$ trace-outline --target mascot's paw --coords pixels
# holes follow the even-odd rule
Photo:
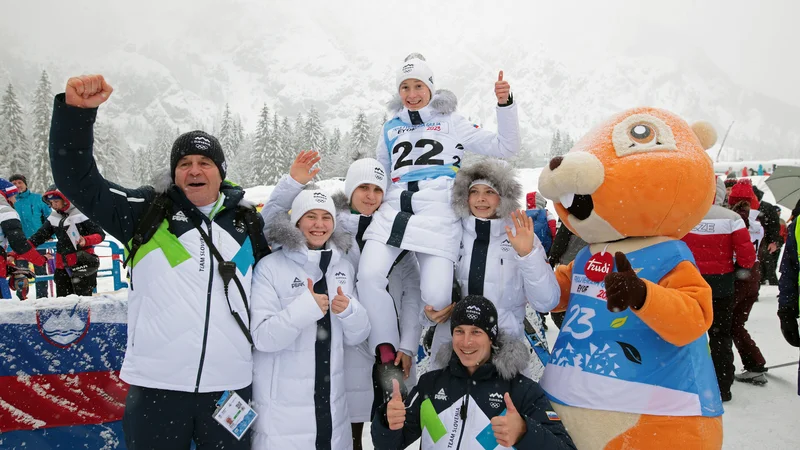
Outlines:
[[[605,283],[607,299],[607,307],[610,312],[620,312],[630,307],[637,310],[643,306],[646,300],[647,290],[645,283],[636,274],[624,253],[620,252],[616,252],[614,257],[617,269],[617,272],[612,272],[605,276]]]

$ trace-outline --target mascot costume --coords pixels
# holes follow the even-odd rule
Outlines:
[[[712,126],[701,122],[691,126],[671,112],[650,107],[625,111],[595,128],[562,157],[553,158],[540,174],[539,191],[553,201],[563,224],[589,244],[570,265],[556,268],[562,298],[556,310],[567,312],[541,383],[579,449],[720,449],[722,445],[722,405],[705,331],[712,325],[712,291],[695,266],[691,252],[680,239],[699,223],[711,206],[715,193],[715,179],[712,162],[705,152],[717,139]]]

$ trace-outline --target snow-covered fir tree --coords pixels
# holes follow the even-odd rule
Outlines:
[[[375,138],[369,124],[366,115],[363,110],[360,110],[355,119],[350,133],[349,146],[349,153],[351,161],[367,157],[374,157]]]
[[[230,110],[229,104],[226,103],[222,118],[216,135],[221,145],[227,161],[231,161],[235,154],[236,150],[235,146],[236,142],[236,135],[235,122]]]
[[[270,119],[269,109],[265,103],[259,114],[255,132],[251,143],[250,156],[250,166],[248,170],[248,177],[254,185],[258,185],[265,184],[268,177],[266,170],[273,134],[270,128]]]
[[[0,132],[3,136],[2,145],[0,152],[3,156],[5,166],[10,173],[4,175],[9,176],[13,173],[26,173],[30,167],[30,148],[25,133],[25,128],[23,118],[23,112],[13,87],[10,83],[7,87],[0,106]]]
[[[304,143],[307,149],[318,151],[322,154],[323,146],[323,140],[325,136],[324,130],[318,113],[314,107],[312,106],[308,112],[307,118],[305,122],[304,132],[305,134],[304,139]]]
[[[33,101],[32,120],[31,158],[30,167],[27,178],[29,183],[29,187],[32,191],[41,193],[53,183],[48,149],[53,100],[52,87],[47,72],[43,70],[39,80]]]
[[[119,136],[119,132],[111,125],[98,121],[95,126],[94,135],[94,154],[96,163],[99,170],[107,180],[121,184],[127,171],[123,164],[126,158],[124,152],[127,151],[127,146]]]
[[[291,153],[296,154],[303,150],[308,150],[308,144],[305,140],[306,135],[305,132],[305,120],[302,113],[298,113],[297,117],[296,117],[294,126],[292,130],[292,149],[293,149]]]
[[[328,142],[325,154],[320,162],[322,178],[337,177],[345,177],[350,161],[349,156],[342,146],[342,137],[339,129],[335,128]]]

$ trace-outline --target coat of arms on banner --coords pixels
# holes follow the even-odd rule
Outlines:
[[[66,306],[62,308],[50,307],[36,310],[37,327],[44,340],[57,347],[65,349],[79,342],[88,332],[90,325],[90,307],[88,303],[80,303],[80,302],[71,307]]]

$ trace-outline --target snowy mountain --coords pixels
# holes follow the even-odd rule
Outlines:
[[[499,68],[504,70],[519,104],[526,147],[536,153],[545,153],[556,128],[578,137],[609,114],[632,106],[649,105],[671,109],[691,121],[703,119],[713,122],[721,136],[731,121],[736,120],[726,145],[739,153],[725,153],[730,159],[753,157],[792,157],[800,152],[800,109],[738,86],[702,54],[619,56],[607,59],[604,63],[580,70],[569,68],[534,42],[529,45],[512,36],[480,45],[460,45],[458,36],[443,36],[439,44],[430,48],[382,49],[379,42],[366,42],[324,18],[325,11],[298,13],[297,9],[275,9],[268,15],[259,14],[255,4],[238,4],[218,18],[220,22],[235,20],[238,25],[217,36],[203,27],[192,26],[191,12],[184,23],[176,24],[145,43],[126,41],[121,36],[104,42],[102,48],[85,56],[81,62],[53,52],[59,48],[33,50],[14,45],[0,47],[0,83],[13,82],[25,100],[31,96],[40,70],[47,69],[57,90],[69,75],[102,71],[117,89],[105,112],[123,132],[133,148],[144,145],[153,133],[151,124],[159,117],[183,131],[195,128],[213,129],[227,101],[248,132],[253,130],[262,103],[283,116],[291,117],[314,106],[330,130],[335,126],[348,131],[358,110],[363,108],[375,124],[381,119],[394,85],[394,70],[408,51],[421,51],[428,59],[437,75],[437,87],[450,89],[458,95],[461,113],[490,128],[494,127],[493,86]],[[370,23],[363,26],[378,31],[379,24]]]

